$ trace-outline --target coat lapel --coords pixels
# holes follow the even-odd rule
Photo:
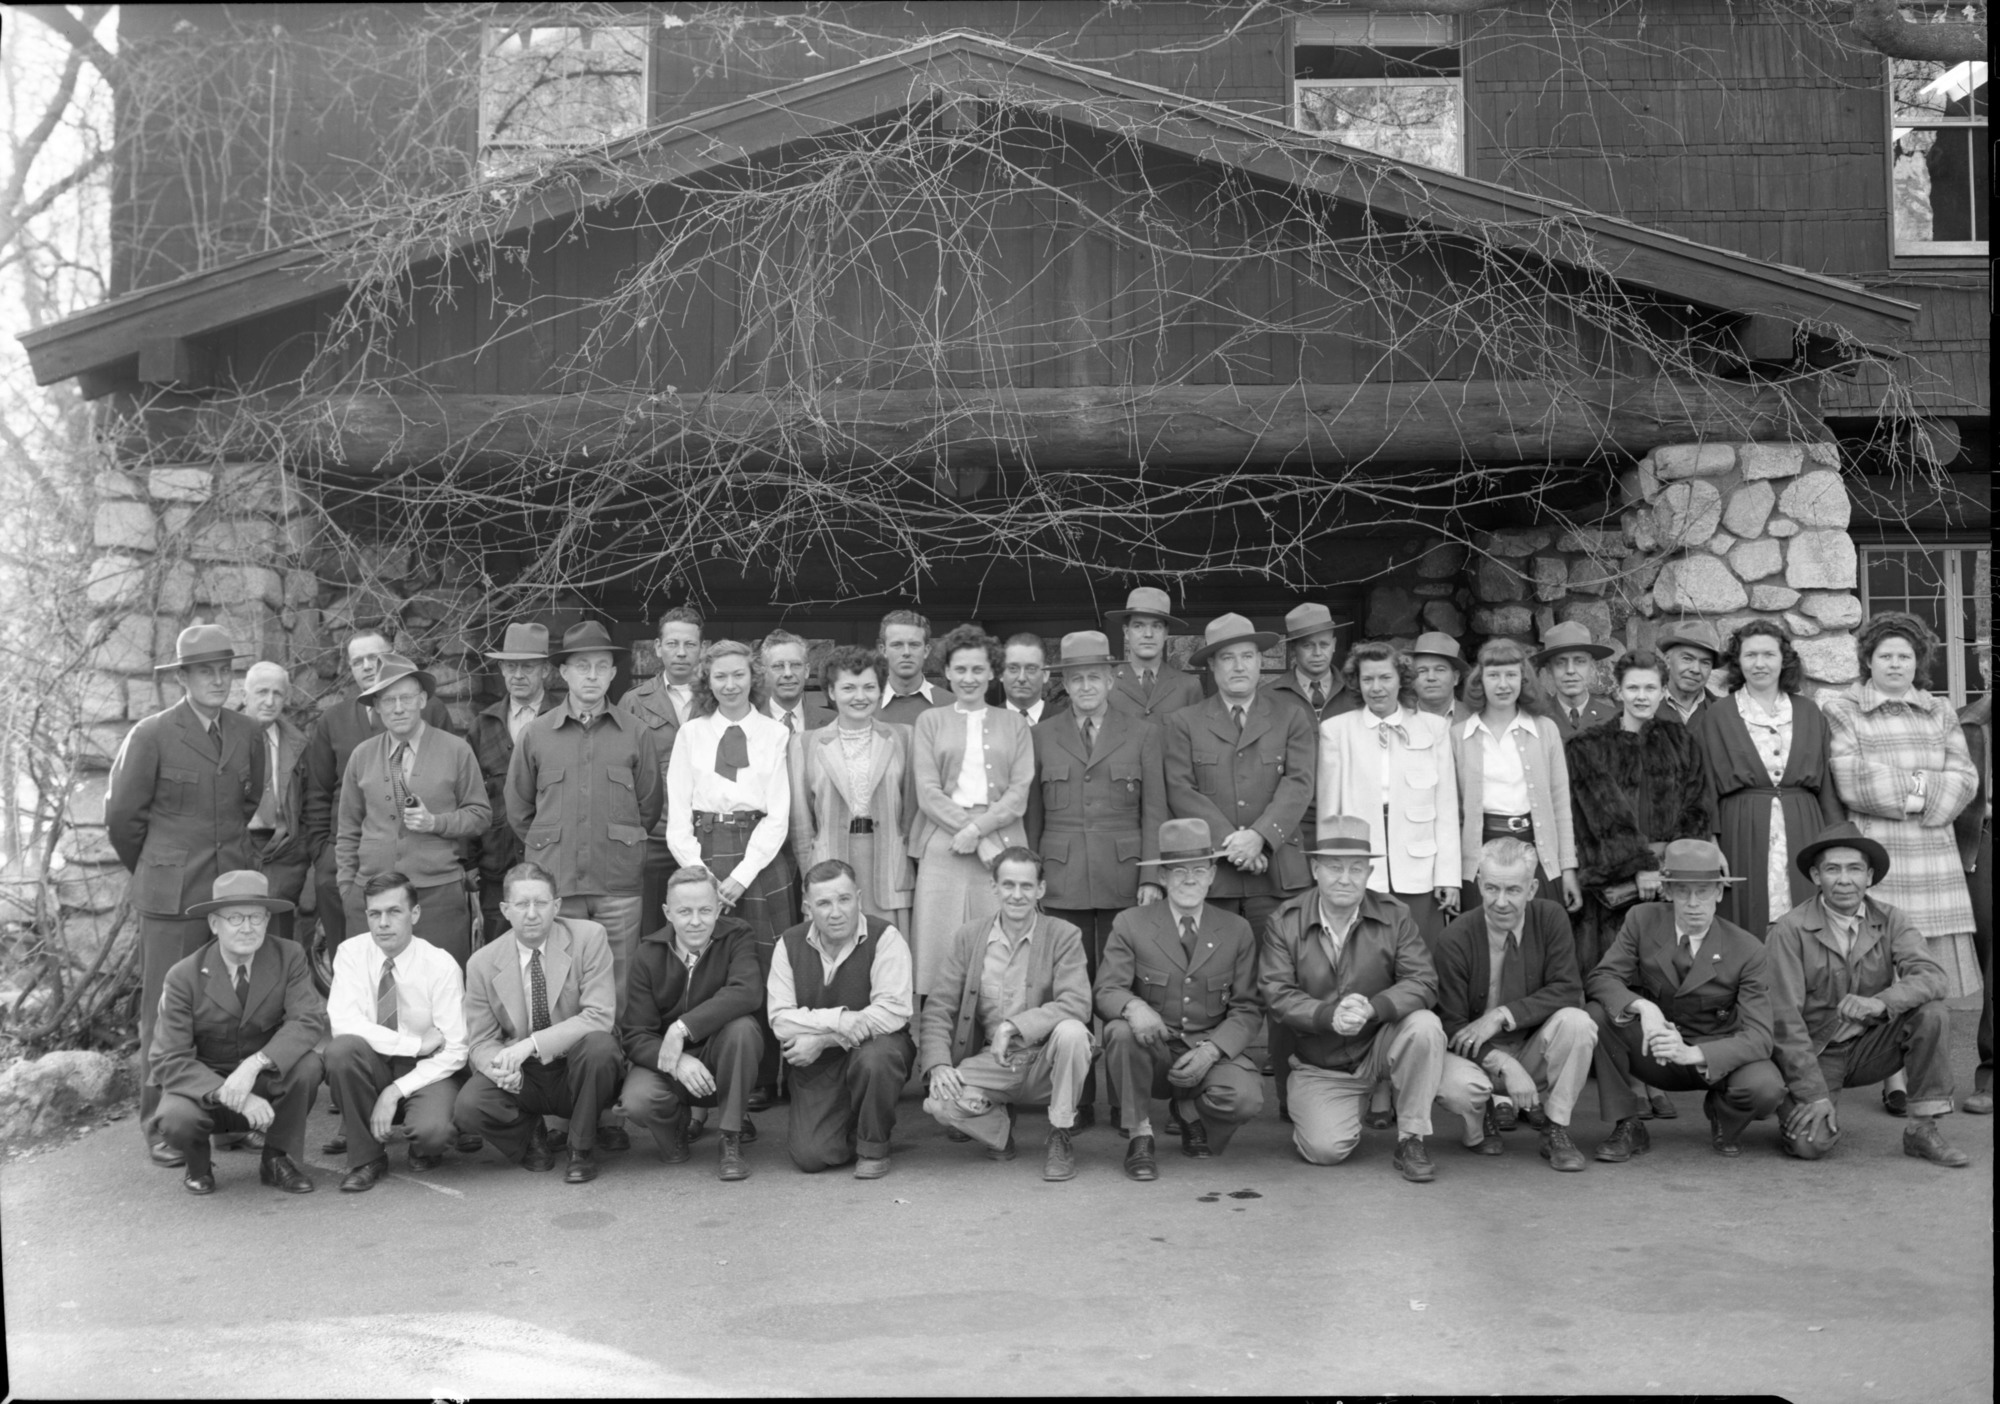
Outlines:
[[[1081,733],[1072,716],[1065,714],[1064,719],[1050,728],[1055,746],[1079,760],[1087,769],[1091,759],[1083,744]],[[1099,734],[1102,739],[1109,728],[1108,717],[1099,721]],[[1108,716],[1118,716],[1117,712],[1110,712]]]
[[[1650,922],[1642,933],[1641,946],[1641,958],[1651,978],[1647,982],[1652,989],[1671,992],[1676,990],[1679,983],[1674,970],[1674,948],[1677,939],[1670,907],[1663,923]]]
[[[261,1008],[274,993],[279,995],[282,1003],[283,958],[268,938],[254,955],[250,964],[247,1002],[240,1016],[248,1023],[252,1012]]]
[[[1688,994],[1719,974],[1724,968],[1730,966],[1727,934],[1713,924],[1698,950],[1693,956],[1687,976],[1679,981],[1675,989],[1676,994]],[[1678,937],[1674,934],[1669,938],[1677,945]]]
[[[227,965],[220,953],[219,945],[214,945],[205,956],[202,969],[207,978],[208,997],[220,1008],[234,1014],[240,1022],[245,1008],[237,998]]]
[[[496,984],[501,1001],[503,1014],[510,1026],[507,1031],[509,1038],[518,1038],[528,1031],[529,1023],[526,994],[523,985],[520,958],[520,945],[510,933],[502,941]]]
[[[572,961],[572,947],[571,934],[565,921],[557,919],[546,945],[544,956],[551,1022],[559,1022],[561,1017],[556,1013],[560,992],[565,988]]]
[[[1237,746],[1239,750],[1248,748],[1270,729],[1274,704],[1269,698],[1260,694],[1254,696],[1246,706],[1245,723],[1241,733],[1237,738]]]

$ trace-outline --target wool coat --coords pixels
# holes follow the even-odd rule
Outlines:
[[[264,793],[267,747],[261,727],[242,714],[225,709],[218,714],[213,733],[203,726],[186,698],[140,721],[127,736],[113,761],[105,807],[108,837],[119,859],[133,875],[130,894],[133,907],[143,915],[179,919],[190,904],[207,900],[219,873],[259,866],[247,832]]]
[[[1240,1056],[1256,1036],[1264,1019],[1257,981],[1257,942],[1247,920],[1216,907],[1204,907],[1197,920],[1195,949],[1190,956],[1183,943],[1176,914],[1168,902],[1158,901],[1121,912],[1112,924],[1093,992],[1097,1012],[1106,1020],[1121,1018],[1132,999],[1139,998],[1164,1020],[1169,1035],[1193,1044],[1212,1041],[1227,1059]]]
[[[150,1067],[150,1085],[200,1102],[212,1095],[244,1059],[262,1051],[282,1078],[327,1035],[329,1027],[326,1006],[314,983],[303,951],[295,942],[268,935],[249,963],[246,1000],[239,1002],[218,942],[212,939],[167,971],[154,1030]]]
[[[1774,1011],[1767,956],[1762,941],[1719,917],[1714,919],[1684,978],[1675,973],[1677,933],[1673,906],[1664,902],[1647,902],[1631,908],[1614,942],[1585,980],[1585,995],[1616,1020],[1625,1014],[1634,1000],[1643,996],[1657,1006],[1687,1042],[1702,1045],[1711,1084],[1746,1064],[1774,1056]],[[1664,726],[1684,731],[1681,722],[1665,722]]]
[[[1066,712],[1038,723],[1031,732],[1038,780],[1030,791],[1026,822],[1027,842],[1045,859],[1045,908],[1063,910],[1108,910],[1135,906],[1141,877],[1138,861],[1158,858],[1158,827],[1169,817],[1161,739],[1158,728],[1135,717],[1106,708],[1088,754],[1075,715]]]
[[[1129,662],[1119,664],[1114,671],[1113,687],[1107,703],[1110,707],[1143,720],[1158,723],[1171,713],[1199,703],[1204,699],[1205,691],[1201,678],[1177,668],[1162,658],[1154,671],[1153,685],[1150,690],[1143,687],[1140,669]]]
[[[1311,722],[1302,708],[1261,692],[1250,700],[1241,732],[1219,695],[1169,715],[1164,725],[1164,756],[1168,808],[1175,818],[1204,818],[1213,842],[1219,844],[1240,828],[1253,829],[1265,839],[1266,872],[1248,874],[1226,860],[1217,861],[1211,897],[1280,896],[1308,887],[1311,880],[1301,841],[1302,820],[1313,794],[1315,749]]]
[[[907,911],[912,901],[917,876],[907,846],[907,832],[916,812],[911,728],[878,719],[872,722],[874,736],[867,787],[868,811],[875,828],[870,879],[866,889],[881,908]],[[800,762],[795,769],[791,815],[792,843],[801,874],[828,858],[852,862],[854,798],[848,794],[848,780],[837,723],[821,727],[792,743]]]

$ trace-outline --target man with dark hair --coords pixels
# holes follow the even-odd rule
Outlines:
[[[1707,683],[1722,654],[1722,645],[1716,625],[1706,620],[1685,620],[1663,632],[1656,647],[1667,667],[1666,690],[1657,715],[1691,726],[1712,698]]]
[[[1551,684],[1551,714],[1564,743],[1581,732],[1619,715],[1619,704],[1591,692],[1599,661],[1611,657],[1617,651],[1609,645],[1593,641],[1589,625],[1570,621],[1555,625],[1544,633],[1541,649],[1531,656],[1531,666],[1546,670]]]
[[[625,693],[618,705],[651,734],[658,761],[660,795],[666,795],[666,773],[679,727],[693,714],[693,685],[703,646],[703,618],[692,605],[683,605],[667,610],[657,623],[658,673]],[[660,818],[649,830],[644,846],[639,906],[645,926],[650,924],[666,899],[666,881],[676,867],[665,833],[666,814],[663,800]]]
[[[908,1029],[912,1004],[912,966],[907,943],[894,925],[862,913],[855,871],[846,862],[833,858],[815,865],[804,875],[805,920],[783,933],[774,951],[767,987],[769,1020],[790,1069],[791,1108],[788,1152],[796,1167],[809,1173],[854,1162],[856,1179],[872,1180],[887,1175],[897,1099],[916,1055]]]
[[[833,710],[822,701],[807,697],[809,647],[806,640],[780,628],[767,634],[758,646],[758,655],[766,680],[768,695],[764,711],[785,726],[795,739],[833,720]]]
[[[291,693],[291,677],[283,665],[270,661],[254,662],[244,676],[244,713],[262,729],[266,747],[266,771],[263,794],[248,827],[259,870],[268,878],[273,895],[297,904],[301,899],[311,864],[301,814],[303,798],[303,753],[308,739],[304,731],[283,714]],[[273,934],[294,940],[294,911],[273,915]]]
[[[416,886],[403,873],[392,871],[372,876],[362,888],[368,932],[347,939],[336,952],[327,1008],[333,1037],[323,1057],[327,1080],[340,1099],[349,1170],[340,1187],[343,1192],[366,1192],[388,1174],[387,1138],[399,1117],[412,1134],[408,1165],[413,1172],[435,1169],[454,1133],[453,1110],[468,1047],[462,974],[452,955],[414,934],[419,914]]]
[[[1105,612],[1106,624],[1122,629],[1125,660],[1116,667],[1109,706],[1147,721],[1158,722],[1171,713],[1200,702],[1205,692],[1201,680],[1168,662],[1165,650],[1171,631],[1188,627],[1171,613],[1169,597],[1162,588],[1141,586],[1130,591],[1124,609]]]
[[[470,739],[482,773],[491,811],[490,825],[478,842],[478,864],[484,933],[488,939],[500,931],[501,880],[506,872],[525,857],[524,845],[507,820],[504,788],[516,743],[529,724],[558,703],[548,686],[550,675],[548,630],[542,624],[518,623],[508,625],[500,648],[483,656],[499,665],[506,695],[476,714]]]
[[[922,1008],[921,1061],[929,1091],[923,1108],[948,1129],[960,1131],[983,1144],[990,1160],[1014,1159],[1013,1104],[1047,1100],[1050,1129],[1043,1178],[1068,1181],[1076,1174],[1071,1134],[1082,1084],[1091,1059],[1090,992],[1080,935],[1073,925],[1039,912],[1045,890],[1040,859],[1032,850],[1014,845],[995,855],[991,867],[999,914],[965,923],[947,939],[937,983]]]
[[[1066,696],[1047,701],[1043,694],[1048,671],[1045,645],[1039,635],[1021,631],[1007,638],[1003,645],[1003,660],[1000,673],[988,695],[989,702],[1020,714],[1032,726],[1067,709]]]
[[[936,689],[923,675],[929,651],[930,623],[924,615],[910,610],[894,610],[884,616],[879,626],[877,648],[888,662],[889,682],[878,715],[882,721],[913,726],[918,716],[935,706],[950,705],[950,696]]]

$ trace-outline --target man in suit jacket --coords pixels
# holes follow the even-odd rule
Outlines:
[[[1494,1156],[1503,1150],[1500,1132],[1512,1128],[1516,1108],[1527,1113],[1540,1132],[1539,1154],[1560,1172],[1581,1172],[1587,1163],[1568,1136],[1572,1112],[1591,1068],[1596,1026],[1583,1008],[1570,921],[1559,903],[1534,898],[1540,859],[1533,845],[1503,837],[1482,845],[1476,879],[1483,904],[1446,925],[1432,954],[1438,982],[1438,1013],[1449,1045],[1438,1098],[1441,1105],[1462,1118],[1468,1150]]]
[[[1325,604],[1306,604],[1295,607],[1285,615],[1285,639],[1290,667],[1264,683],[1265,689],[1306,709],[1316,731],[1319,723],[1331,717],[1359,709],[1363,705],[1356,691],[1348,686],[1335,661],[1337,656],[1336,631],[1339,625]]]
[[[1584,984],[1591,1014],[1599,1029],[1595,1057],[1601,1116],[1615,1128],[1595,1154],[1598,1161],[1621,1163],[1651,1147],[1628,1076],[1667,1091],[1703,1089],[1713,1151],[1730,1158],[1740,1154],[1740,1134],[1753,1121],[1771,1115],[1784,1095],[1784,1081],[1774,1061],[1774,1018],[1765,947],[1755,937],[1715,915],[1724,884],[1744,879],[1724,876],[1721,849],[1706,839],[1678,839],[1667,844],[1660,871],[1663,901],[1638,904],[1627,914],[1618,936]]]
[[[1301,708],[1258,691],[1259,655],[1277,641],[1274,634],[1258,631],[1241,615],[1224,615],[1208,624],[1204,647],[1191,656],[1191,663],[1208,663],[1217,681],[1217,696],[1170,715],[1164,724],[1164,759],[1169,810],[1174,817],[1205,819],[1225,859],[1218,867],[1209,903],[1247,918],[1255,931],[1278,905],[1308,886],[1310,879],[1299,832],[1314,790],[1316,749],[1313,727]]]
[[[690,1106],[720,1107],[719,1177],[726,1182],[748,1178],[741,1145],[756,1134],[744,1113],[764,1042],[756,1019],[763,988],[753,930],[745,920],[723,915],[716,879],[705,867],[683,867],[670,876],[665,907],[667,925],[644,936],[634,959],[617,1029],[629,1066],[620,1100],[628,1115],[653,1134],[662,1163],[679,1164],[689,1160]]]
[[[503,874],[525,857],[524,845],[507,820],[504,787],[517,739],[534,719],[558,704],[549,688],[548,631],[542,624],[517,623],[508,625],[500,648],[483,656],[499,664],[506,695],[475,714],[469,738],[480,768],[491,812],[489,825],[476,844],[483,932],[489,938],[501,929],[500,903]]]
[[[1190,1158],[1206,1158],[1225,1149],[1238,1126],[1262,1110],[1262,1093],[1257,1069],[1244,1054],[1261,1022],[1255,938],[1246,920],[1205,904],[1216,856],[1205,821],[1181,818],[1160,825],[1154,846],[1157,855],[1141,861],[1164,869],[1166,900],[1128,909],[1117,917],[1092,994],[1104,1020],[1105,1060],[1128,1137],[1124,1171],[1136,1181],[1158,1178],[1150,1109],[1152,1097],[1171,1098],[1182,1129],[1182,1153]]]
[[[1126,661],[1116,667],[1109,705],[1114,709],[1154,723],[1172,713],[1200,702],[1205,694],[1201,679],[1181,670],[1165,659],[1165,649],[1171,630],[1186,630],[1186,624],[1171,614],[1167,592],[1156,587],[1137,587],[1129,593],[1125,609],[1106,612],[1106,623],[1121,627]]]
[[[174,661],[156,666],[156,675],[173,675],[185,692],[181,701],[138,722],[122,743],[111,770],[105,812],[109,841],[132,877],[129,898],[138,916],[141,947],[140,1030],[140,1125],[149,1126],[160,1094],[147,1068],[163,982],[169,969],[202,946],[210,933],[205,921],[183,915],[191,900],[206,897],[221,872],[255,869],[258,856],[247,829],[266,790],[267,742],[257,725],[243,714],[224,709],[231,682],[234,649],[227,631],[219,625],[196,625],[180,632]],[[156,1164],[179,1166],[183,1157],[154,1136],[149,1151]]]
[[[1551,715],[1565,744],[1579,732],[1616,717],[1620,710],[1616,702],[1591,692],[1598,661],[1613,656],[1615,648],[1593,640],[1588,626],[1572,620],[1551,627],[1544,635],[1542,649],[1531,656],[1532,666],[1547,670],[1552,686]]]
[[[465,1006],[471,1073],[456,1102],[453,1119],[461,1135],[480,1135],[525,1169],[544,1172],[555,1164],[541,1118],[549,1115],[569,1118],[567,1183],[584,1183],[596,1178],[597,1116],[615,1097],[622,1063],[614,1028],[615,983],[608,939],[601,924],[586,919],[558,917],[554,878],[526,861],[507,874],[502,909],[512,929],[475,952],[467,967]]]
[[[678,729],[692,715],[693,697],[692,685],[703,647],[703,618],[692,606],[684,605],[668,610],[657,623],[657,654],[661,671],[624,694],[617,705],[652,734],[658,765],[660,795],[666,795],[666,775]],[[649,926],[664,904],[666,880],[676,868],[666,837],[664,802],[661,813],[646,837],[642,867],[640,910],[643,924]]]
[[[1051,699],[1043,697],[1048,671],[1046,649],[1041,637],[1028,631],[1011,635],[1003,644],[1003,661],[999,676],[989,686],[986,698],[989,705],[1001,707],[1021,715],[1031,727],[1069,709],[1070,703],[1066,693]]]
[[[291,678],[281,664],[261,660],[250,667],[244,677],[244,714],[262,729],[266,748],[266,773],[262,798],[249,823],[249,838],[256,851],[258,866],[268,880],[273,895],[298,905],[311,867],[308,842],[302,825],[304,731],[283,714],[291,694]],[[294,911],[272,914],[272,934],[289,940],[294,938]]]
[[[210,899],[187,908],[188,919],[205,922],[214,938],[166,972],[151,1047],[150,1082],[158,1097],[147,1129],[185,1159],[184,1189],[201,1196],[215,1191],[208,1138],[213,1131],[265,1133],[260,1180],[293,1195],[313,1192],[314,1184],[300,1169],[306,1123],[321,1077],[321,1061],[314,1049],[328,1031],[327,1013],[302,950],[293,942],[266,935],[269,916],[291,905],[270,895],[262,874],[238,870],[217,876]]]
[[[808,647],[806,640],[784,630],[775,630],[764,637],[759,647],[759,656],[767,678],[769,696],[764,708],[766,714],[785,725],[794,739],[835,719],[833,710],[821,699],[806,694]]]
[[[1045,892],[1041,860],[1029,849],[1016,846],[1003,850],[991,863],[999,915],[966,923],[949,937],[934,990],[922,1010],[920,1059],[928,1086],[924,1109],[950,1130],[983,1142],[990,1160],[1014,1159],[1013,1104],[1047,1100],[1050,1126],[1043,1178],[1057,1182],[1075,1177],[1072,1135],[1079,1095],[1093,1049],[1088,1027],[1091,999],[1080,935],[1074,926],[1037,910]]]

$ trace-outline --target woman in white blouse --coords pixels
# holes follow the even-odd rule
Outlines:
[[[803,871],[831,858],[846,861],[855,871],[862,911],[908,932],[916,872],[908,853],[908,830],[914,806],[910,727],[882,721],[876,716],[887,681],[887,663],[880,653],[860,647],[842,647],[829,654],[822,668],[822,687],[835,712],[834,722],[805,733],[797,742],[801,753],[793,805],[793,844]]]
[[[798,922],[792,859],[787,850],[792,800],[787,728],[761,711],[764,690],[748,645],[721,639],[705,646],[694,682],[694,716],[677,732],[667,773],[667,841],[677,865],[707,867],[720,881],[719,894],[725,910],[751,924],[761,972],[767,976],[777,936]],[[750,1108],[768,1107],[776,1085],[779,1055],[767,1028],[765,1053]],[[646,929],[655,929],[665,913],[646,913]]]
[[[1479,904],[1475,874],[1483,843],[1496,838],[1514,838],[1532,846],[1538,856],[1539,897],[1562,902],[1572,913],[1581,909],[1568,770],[1560,734],[1554,722],[1544,714],[1527,649],[1513,639],[1493,638],[1482,644],[1466,685],[1466,703],[1474,715],[1453,722],[1452,737],[1462,813],[1460,851],[1464,891],[1462,910]]]
[[[1023,820],[1034,772],[1031,732],[1023,716],[985,703],[985,692],[1001,661],[1000,642],[973,625],[953,629],[940,643],[954,703],[925,711],[915,722],[912,748],[917,810],[907,850],[919,863],[912,918],[916,993],[929,995],[949,935],[969,921],[993,916],[998,907],[986,862],[1008,846],[1027,843]]]

